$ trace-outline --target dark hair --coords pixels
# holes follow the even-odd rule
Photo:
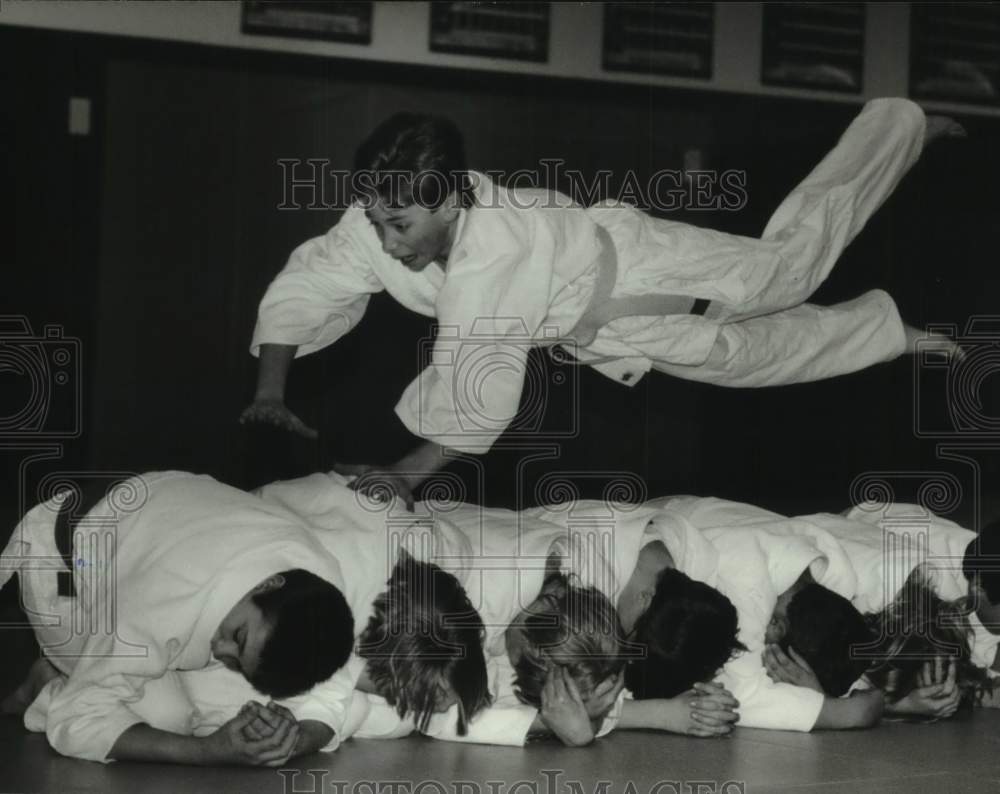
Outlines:
[[[616,609],[608,598],[593,587],[585,588],[574,586],[564,573],[553,573],[546,578],[539,595],[526,611],[527,615],[507,629],[523,637],[522,654],[515,664],[515,693],[522,702],[541,708],[542,689],[553,666],[565,667],[585,698],[603,681],[621,671],[625,663],[622,653],[623,633]]]
[[[482,643],[485,633],[482,621],[457,579],[434,564],[419,562],[402,550],[385,590],[375,601],[374,612],[360,638],[359,655],[367,661],[367,670],[376,690],[403,717],[412,712],[418,729],[424,731],[436,710],[442,681],[448,683],[458,699],[458,734],[465,735],[468,721],[491,702]]]
[[[994,521],[982,528],[978,536],[971,541],[966,548],[962,567],[965,578],[970,582],[978,577],[979,584],[992,605],[1000,603],[1000,521]]]
[[[625,679],[626,685],[636,699],[671,698],[689,689],[694,683],[710,681],[735,652],[747,650],[737,639],[738,617],[736,609],[726,596],[708,585],[692,579],[676,569],[666,568],[658,575],[656,590],[650,605],[637,621],[631,641],[645,648],[645,656],[630,662],[626,668]]]
[[[869,663],[860,649],[871,643],[872,637],[862,614],[844,597],[818,584],[811,583],[805,585],[794,594],[787,607],[787,630],[778,644],[786,653],[791,646],[810,665],[824,691],[837,698],[847,692],[853,683],[863,675]]]
[[[280,587],[253,594],[251,598],[271,626],[270,634],[261,650],[260,660],[254,674],[247,679],[260,692],[274,698],[288,698],[302,693],[329,678],[347,662],[354,644],[354,619],[342,592],[332,584],[305,570],[293,569],[281,573],[285,583]]]
[[[397,113],[381,123],[360,146],[355,156],[353,184],[356,197],[363,201],[381,200],[388,207],[405,207],[415,204],[430,209],[439,207],[451,192],[458,192],[462,206],[469,206],[472,198],[467,171],[463,139],[457,127],[447,118],[421,114]]]
[[[965,598],[949,601],[940,598],[930,582],[924,566],[919,566],[910,576],[895,599],[881,611],[866,617],[876,642],[867,676],[872,684],[885,691],[890,700],[894,702],[904,697],[917,687],[920,670],[925,662],[941,656],[956,663],[956,682],[962,694],[961,705],[968,706],[980,700],[985,692],[993,690],[989,673],[971,663],[971,631],[967,617],[970,611],[969,601]]]

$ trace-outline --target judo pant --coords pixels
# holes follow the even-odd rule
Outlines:
[[[845,132],[835,147],[775,210],[761,238],[762,245],[773,248],[773,265],[763,285],[744,305],[731,309],[713,304],[706,316],[721,323],[716,343],[705,364],[689,366],[653,360],[653,368],[676,376],[734,387],[754,387],[817,380],[849,373],[896,357],[905,351],[905,331],[894,302],[887,293],[875,289],[853,300],[827,307],[804,303],[825,280],[842,253],[918,158],[924,137],[914,131],[916,107],[893,99],[870,102]]]

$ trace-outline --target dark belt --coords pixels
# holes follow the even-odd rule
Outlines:
[[[54,529],[54,538],[56,546],[67,570],[57,572],[57,591],[59,596],[75,597],[73,546],[74,535],[80,520],[103,500],[109,491],[122,481],[93,480],[80,484],[74,484],[72,488],[76,496],[66,498],[57,516]]]
[[[690,311],[691,314],[703,316],[707,310],[710,304],[710,300],[706,299],[696,299]]]

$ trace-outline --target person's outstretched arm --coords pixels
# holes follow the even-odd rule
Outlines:
[[[885,708],[885,700],[881,690],[860,690],[841,698],[827,696],[815,673],[805,659],[790,646],[786,654],[777,644],[769,644],[765,648],[762,658],[767,674],[773,681],[809,690],[823,696],[820,712],[812,729],[847,729],[871,727],[878,723]]]
[[[350,483],[349,487],[375,497],[396,495],[405,502],[407,509],[413,510],[414,500],[414,493],[421,484],[433,474],[447,465],[451,458],[445,454],[445,448],[435,442],[424,440],[414,449],[394,463],[383,466],[360,464],[335,464],[334,469],[337,473],[347,476],[355,475],[357,479]]]
[[[300,727],[293,721],[285,721],[280,728],[263,740],[250,740],[244,732],[258,717],[253,710],[244,710],[209,736],[202,738],[177,734],[153,728],[144,723],[133,725],[119,736],[108,754],[109,760],[136,761],[201,765],[280,766],[293,756],[299,737]]]
[[[318,435],[316,430],[308,426],[285,405],[285,393],[288,374],[297,350],[297,345],[269,344],[261,344],[260,351],[257,385],[253,402],[240,415],[240,424],[255,423],[269,424],[314,440]]]
[[[884,698],[881,690],[868,690],[866,691],[857,691],[847,697],[839,698],[825,697],[820,713],[812,730],[831,729],[852,729],[874,727],[881,718],[884,706]]]
[[[270,284],[260,303],[250,352],[260,357],[257,387],[253,403],[241,414],[241,421],[268,423],[310,438],[316,438],[316,432],[300,421],[284,404],[286,380],[293,358],[320,350],[335,342],[357,325],[365,312],[370,295],[386,288],[375,271],[387,259],[375,234],[360,207],[351,207],[325,235],[310,240],[297,247],[282,270]]]

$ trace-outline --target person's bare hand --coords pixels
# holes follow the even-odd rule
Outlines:
[[[917,687],[903,697],[886,707],[889,714],[928,717],[935,719],[945,719],[952,716],[957,710],[961,702],[961,691],[956,682],[957,666],[954,660],[949,660],[946,665],[943,657],[937,657],[932,661],[925,662],[917,677]]]
[[[266,711],[265,707],[254,701],[250,701],[242,706],[239,713],[252,715],[253,719],[243,727],[242,732],[245,739],[252,742],[259,741],[270,737],[273,733],[276,725],[272,725],[270,720],[261,713],[262,710]]]
[[[739,703],[726,688],[717,682],[695,683],[690,690],[672,698],[662,700],[662,728],[673,733],[705,738],[729,735],[739,718],[737,711]]]
[[[592,720],[602,720],[614,706],[624,686],[624,669],[617,674],[609,676],[597,685],[585,704],[588,715]]]
[[[787,654],[776,644],[767,644],[762,654],[762,661],[769,677],[777,683],[787,683],[812,689],[820,693],[825,694],[821,684],[808,662],[790,646]]]
[[[299,728],[294,718],[289,719],[283,715],[271,726],[272,712],[256,702],[252,707],[246,706],[234,717],[205,739],[206,761],[216,764],[234,764],[252,766],[279,766],[288,761],[293,754],[299,737]],[[258,721],[271,727],[270,735],[257,739],[248,738],[260,732]],[[262,710],[268,711],[268,720],[262,719]]]
[[[283,401],[275,399],[257,399],[241,413],[239,420],[240,424],[268,424],[293,433],[309,439],[318,439],[318,433],[315,429],[308,426],[287,407]]]
[[[388,502],[397,497],[403,501],[407,510],[412,512],[414,508],[414,500],[413,489],[408,479],[390,466],[379,466],[363,464],[334,463],[333,470],[338,474],[355,477],[348,487],[379,501]]]
[[[594,733],[591,721],[577,686],[565,667],[557,665],[550,669],[542,692],[540,716],[547,728],[568,746],[585,746],[594,740]]]
[[[917,687],[923,687],[948,683],[950,678],[954,684],[954,679],[957,674],[957,668],[954,661],[939,655],[932,660],[925,661],[918,672],[917,679]]]
[[[255,719],[243,729],[244,735],[248,740],[257,741],[270,737],[285,721],[296,722],[294,715],[286,708],[271,700],[266,706],[254,701],[250,701],[241,708],[241,713],[246,709],[254,715]]]
[[[716,736],[730,733],[734,724],[739,718],[738,712],[739,702],[722,684],[715,682],[695,683],[692,690],[695,694],[689,701],[692,719],[699,724],[703,732],[714,732]]]

